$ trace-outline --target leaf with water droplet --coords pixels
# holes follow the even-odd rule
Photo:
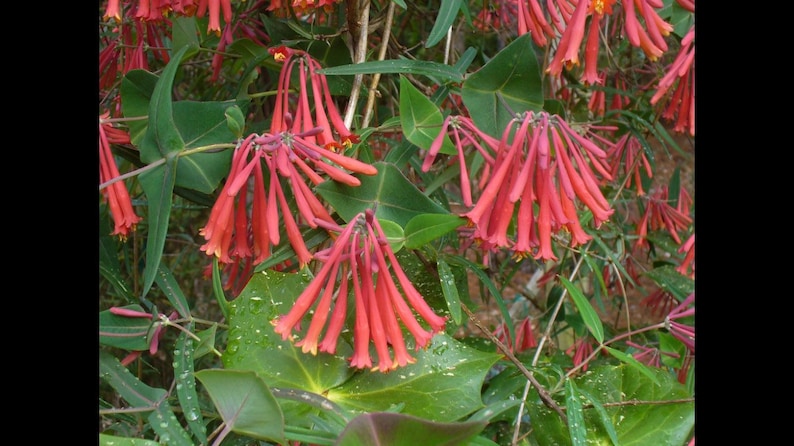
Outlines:
[[[195,417],[186,417],[188,426],[195,437],[202,444],[207,444],[206,429],[201,414],[195,387],[194,366],[194,350],[192,347],[193,343],[187,343],[188,337],[187,332],[181,331],[176,343],[174,352],[174,362],[177,364],[174,370],[175,380],[177,384],[177,395],[182,409],[184,413],[190,413],[196,415]],[[183,326],[186,330],[192,332],[194,325],[192,321]],[[181,351],[181,354],[177,354],[176,351]]]

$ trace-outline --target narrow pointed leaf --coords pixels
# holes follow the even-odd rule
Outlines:
[[[317,72],[328,75],[340,75],[373,74],[377,73],[386,74],[405,73],[417,75],[422,75],[434,78],[441,82],[459,82],[463,80],[463,74],[451,66],[439,63],[427,61],[402,59],[393,59],[391,60],[373,61],[354,64],[341,65],[323,69]]]
[[[539,66],[530,34],[528,33],[519,37],[503,49],[480,69],[465,79],[461,93],[462,99],[474,122],[480,129],[497,138],[501,137],[503,131],[516,114],[528,111],[539,111],[543,109],[543,101],[542,80]]]
[[[161,263],[158,268],[159,271],[155,278],[155,280],[161,291],[165,294],[169,301],[177,311],[180,317],[185,318],[190,318],[190,309],[186,299],[180,288],[178,283],[166,265]]]
[[[151,440],[135,438],[127,438],[99,433],[99,446],[161,446],[161,443]]]
[[[415,216],[428,213],[443,214],[449,214],[448,211],[421,193],[413,183],[408,180],[396,166],[390,163],[378,162],[373,164],[378,169],[378,174],[373,176],[365,175],[355,175],[361,180],[361,185],[356,187],[347,186],[333,181],[325,181],[316,187],[317,192],[335,209],[344,220],[348,221],[359,213],[372,208],[376,208],[376,215],[379,219],[390,220],[403,227]]]
[[[445,423],[433,422],[405,414],[381,412],[360,415],[351,421],[340,435],[334,446],[365,446],[378,445],[401,446],[463,446],[468,445],[470,440],[485,428],[487,423],[476,421]]]
[[[564,277],[560,277],[562,283],[572,298],[581,315],[584,322],[590,332],[599,343],[603,343],[604,335],[604,331],[602,323],[597,313],[588,300],[576,286]]]
[[[604,407],[599,400],[590,393],[584,389],[576,388],[577,392],[587,398],[600,418],[601,423],[604,429],[607,433],[611,441],[614,446],[620,446],[620,442],[612,420]]]
[[[435,240],[444,235],[465,224],[466,220],[455,215],[449,214],[422,214],[414,217],[405,225],[405,246],[409,249],[415,249]]]
[[[213,369],[205,369],[194,373],[206,389],[226,425],[230,430],[239,434],[262,440],[273,441],[283,445],[287,443],[284,433],[284,419],[280,406],[267,385],[256,373],[248,371]]]
[[[683,275],[679,272],[675,270],[675,266],[665,265],[643,273],[655,282],[664,290],[670,292],[680,303],[695,291],[694,282],[692,278]]]
[[[197,393],[194,372],[194,340],[188,336],[186,331],[181,331],[175,345],[173,362],[177,396],[185,419],[191,432],[201,444],[206,444],[207,440],[206,430]],[[191,333],[195,324],[191,320],[184,328]]]
[[[182,60],[189,47],[184,47],[172,55],[170,61],[163,71],[154,89],[148,109],[149,124],[146,134],[140,144],[141,156],[142,161],[148,164],[166,156],[182,150],[185,145],[174,120],[172,94],[174,78]]]
[[[603,346],[609,353],[629,366],[637,370],[658,385],[659,381],[651,368],[642,363],[641,363],[632,356],[621,351],[607,346]]]
[[[400,76],[400,120],[404,136],[409,141],[421,149],[429,150],[434,140],[441,131],[444,118],[438,107],[403,76]],[[444,138],[440,152],[453,155],[457,153],[455,147],[447,135]]]
[[[582,403],[573,381],[569,379],[565,381],[566,409],[566,413],[568,420],[568,429],[572,446],[583,446],[587,444],[585,420],[583,413]]]
[[[166,399],[168,395],[165,390],[149,387],[132,374],[114,357],[107,352],[100,350],[100,377],[109,383],[114,389],[131,407],[152,410],[148,417],[148,423],[159,436],[162,443],[177,446],[193,446],[193,442],[187,432],[181,425]]]
[[[462,320],[461,306],[454,274],[453,274],[449,265],[443,258],[438,258],[437,263],[438,267],[439,281],[451,315],[456,325],[460,325]]]
[[[460,9],[463,0],[442,0],[440,8],[430,33],[424,46],[425,48],[429,48],[435,45],[446,36],[456,17]]]
[[[165,164],[139,175],[139,179],[149,203],[148,221],[149,229],[146,248],[146,262],[144,270],[142,298],[147,295],[158,273],[161,258],[165,243],[173,200],[173,192],[176,174],[177,157],[171,157]]]

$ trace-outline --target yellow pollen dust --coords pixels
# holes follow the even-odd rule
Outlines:
[[[286,56],[284,53],[278,52],[276,53],[275,53],[273,57],[274,57],[275,61],[279,62],[283,62],[286,58]]]
[[[605,4],[604,0],[594,0],[593,9],[599,14],[603,14],[603,12]]]

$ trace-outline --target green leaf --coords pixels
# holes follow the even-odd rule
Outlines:
[[[400,121],[403,133],[407,140],[422,149],[429,150],[434,140],[441,131],[444,118],[437,106],[408,81],[405,77],[401,75],[400,80]],[[440,152],[453,155],[458,153],[448,135],[445,134]]]
[[[127,438],[99,433],[99,446],[161,446],[161,443],[151,440],[135,438]]]
[[[174,361],[173,359],[175,385],[178,399],[184,416],[191,431],[201,444],[207,444],[206,428],[202,415],[195,383],[194,368],[194,340],[188,336],[188,332],[193,331],[194,323],[190,322],[184,328],[188,331],[181,331],[174,348]]]
[[[240,107],[236,105],[234,105],[227,108],[224,113],[225,115],[228,128],[232,131],[236,138],[242,138],[245,127],[245,117]]]
[[[212,369],[205,369],[194,373],[206,389],[215,406],[223,419],[227,429],[239,434],[262,440],[272,441],[282,444],[287,444],[284,432],[284,418],[281,409],[266,383],[256,373],[247,371]]]
[[[239,296],[229,304],[229,322],[228,343],[222,357],[224,367],[228,369],[256,371],[271,387],[303,389],[322,396],[328,389],[343,383],[354,371],[348,367],[346,357],[352,355],[352,350],[345,342],[340,342],[336,356],[321,351],[315,356],[303,352],[274,332],[271,322],[291,309],[293,303],[313,277],[305,270],[300,273],[288,273],[266,270],[254,275]]]
[[[446,36],[456,17],[460,9],[463,0],[441,0],[441,5],[438,14],[435,19],[433,27],[425,43],[424,47],[429,48],[435,45]]]
[[[172,46],[171,51],[177,51],[185,47],[189,47],[197,49],[201,46],[199,39],[200,31],[195,17],[187,17],[179,15],[175,15],[172,20],[171,35],[172,33]]]
[[[573,299],[574,302],[581,315],[584,322],[590,332],[599,343],[602,344],[604,337],[604,332],[602,323],[597,313],[588,300],[577,287],[564,277],[560,277],[562,283]]]
[[[655,445],[684,446],[691,435],[694,425],[694,402],[686,400],[692,397],[673,375],[666,371],[655,369],[651,370],[658,384],[636,369],[623,365],[604,365],[594,367],[574,379],[577,388],[598,399],[614,426],[620,446],[638,446]],[[556,413],[545,406],[533,388],[528,397],[527,411],[535,427],[530,443],[544,446],[572,444],[568,428]],[[602,421],[602,416],[597,411],[585,406],[583,410],[588,444],[614,444]]]
[[[404,246],[405,237],[403,228],[398,224],[389,220],[379,218],[378,220],[385,234],[393,252],[397,253]]]
[[[659,383],[651,368],[642,363],[638,361],[632,356],[625,353],[619,350],[606,346],[603,347],[612,355],[621,361],[630,366],[634,368],[646,376],[653,382],[658,385]]]
[[[163,389],[152,388],[139,380],[133,375],[114,357],[106,351],[100,351],[100,378],[108,382],[121,397],[128,403],[130,408],[148,409],[152,411],[148,417],[148,423],[159,436],[161,443],[178,446],[190,446],[194,444],[189,435],[181,425],[166,400],[168,393]]]
[[[159,264],[159,271],[155,278],[155,280],[161,291],[165,294],[169,301],[174,307],[182,318],[190,318],[190,309],[186,299],[179,286],[179,284],[165,264]]]
[[[378,169],[378,174],[373,176],[365,175],[355,175],[361,182],[361,186],[353,187],[331,181],[326,181],[317,186],[316,190],[339,214],[345,221],[349,221],[359,213],[375,207],[377,219],[391,220],[403,227],[415,216],[428,213],[449,214],[449,212],[422,194],[412,182],[408,180],[396,166],[390,163],[378,162],[373,164]]]
[[[439,281],[451,315],[456,325],[460,325],[462,320],[461,306],[454,274],[453,274],[449,265],[443,258],[438,258],[437,263],[438,267]]]
[[[588,399],[597,413],[605,430],[614,446],[619,446],[620,444],[617,433],[610,417],[606,410],[599,400],[585,390],[577,388],[577,392]]]
[[[142,69],[136,69],[128,72],[122,79],[120,87],[120,92],[122,100],[122,110],[126,118],[148,118],[146,119],[131,119],[127,123],[132,144],[139,146],[147,131],[148,127],[148,121],[149,105],[152,94],[159,80],[159,76]]]
[[[405,10],[407,10],[407,6],[404,0],[392,0],[392,2],[393,2]]]
[[[441,333],[434,336],[427,349],[419,350],[415,355],[416,362],[386,374],[375,371],[360,371],[341,385],[328,390],[327,398],[350,410],[364,412],[393,411],[397,402],[403,403],[401,412],[430,420],[446,422],[457,420],[483,407],[481,396],[482,385],[487,371],[501,358],[498,354],[482,352],[463,344],[446,334]]]
[[[148,318],[127,317],[112,314],[109,310],[99,312],[99,340],[100,344],[132,351],[141,351],[149,349],[149,343],[147,339],[147,334],[152,324],[152,320]],[[122,308],[147,313],[139,304],[134,304],[121,307]]]
[[[351,421],[340,435],[334,446],[365,446],[378,445],[401,446],[445,446],[468,445],[470,440],[485,428],[487,423],[483,421],[477,421],[446,423],[433,422],[405,414],[381,412],[360,415]]]
[[[146,247],[146,262],[144,270],[142,298],[147,295],[153,283],[158,272],[167,234],[173,198],[173,192],[176,174],[177,157],[171,157],[167,163],[139,175],[139,180],[149,203],[148,221],[149,231]]]
[[[466,220],[455,215],[449,214],[422,214],[416,216],[409,220],[405,227],[405,246],[409,249],[416,249],[444,235],[465,224]]]
[[[664,290],[669,292],[680,302],[684,300],[695,291],[694,282],[692,278],[683,275],[677,271],[674,266],[666,265],[646,272],[644,274],[658,284]]]
[[[374,61],[336,66],[319,70],[318,73],[329,75],[341,75],[372,74],[379,73],[384,74],[405,73],[417,75],[422,75],[435,78],[440,82],[459,82],[463,80],[463,74],[451,66],[439,63],[419,60],[397,59],[390,60]]]
[[[582,405],[582,403],[573,380],[569,379],[565,381],[566,413],[568,420],[568,430],[571,440],[572,446],[582,446],[587,444],[586,433],[586,428]]]
[[[530,35],[528,33],[519,37],[502,50],[479,70],[467,77],[463,84],[461,93],[462,99],[476,125],[485,132],[497,138],[501,138],[503,131],[518,112],[541,111],[543,107],[542,81],[539,66]]]
[[[173,113],[172,92],[174,79],[183,57],[189,48],[184,47],[172,56],[159,79],[154,89],[148,108],[149,123],[154,124],[148,126],[147,131],[139,146],[142,161],[148,164],[166,156],[180,151],[186,146],[176,126]]]
[[[213,352],[215,348],[216,335],[218,324],[214,323],[210,328],[195,333],[200,340],[198,345],[195,348],[194,357],[197,359],[205,355]]]

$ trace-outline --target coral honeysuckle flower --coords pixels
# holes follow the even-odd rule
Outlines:
[[[605,179],[612,179],[605,165],[606,152],[587,137],[595,139],[589,129],[583,137],[558,116],[551,116],[545,112],[527,112],[519,121],[515,121],[505,129],[490,175],[479,198],[473,208],[461,214],[475,227],[479,238],[490,242],[497,247],[512,249],[517,257],[533,255],[536,259],[556,260],[551,243],[552,235],[564,230],[571,234],[571,246],[577,246],[589,240],[590,236],[581,229],[576,210],[576,201],[581,201],[592,213],[596,228],[614,212],[600,190],[594,169]],[[517,122],[519,126],[510,142],[513,126]],[[518,205],[517,218],[512,217]]]
[[[620,176],[621,172],[625,174],[627,179],[625,185],[627,188],[635,185],[637,196],[643,196],[647,193],[643,190],[641,174],[643,170],[649,179],[653,177],[652,167],[646,156],[645,151],[640,142],[634,134],[626,133],[607,151],[610,162],[610,172],[612,176],[616,178]]]
[[[694,38],[695,34],[694,24],[681,41],[681,47],[675,59],[667,68],[666,73],[659,82],[657,89],[650,102],[655,105],[663,97],[670,102],[661,116],[668,120],[675,120],[673,130],[680,133],[688,131],[691,136],[695,136],[695,48]],[[676,87],[671,97],[667,97],[666,93],[675,83]]]
[[[663,20],[656,11],[664,6],[661,0],[628,0],[621,2],[624,12],[624,31],[631,45],[641,48],[650,61],[655,61],[669,48],[664,38],[673,31],[673,26]],[[644,20],[645,28],[642,27],[636,15],[638,9]]]
[[[436,315],[402,270],[373,210],[357,214],[343,229],[331,222],[317,220],[319,226],[339,232],[331,247],[315,254],[315,259],[325,262],[310,283],[297,298],[291,310],[274,321],[274,331],[285,339],[296,340],[295,345],[305,353],[317,354],[318,350],[335,354],[338,339],[343,327],[351,298],[355,316],[353,331],[353,355],[349,360],[352,368],[372,368],[372,357],[370,353],[370,340],[374,346],[378,363],[374,369],[386,372],[416,361],[408,352],[402,325],[413,338],[416,349],[427,347],[434,334],[443,331],[446,319]],[[301,320],[314,308],[311,321],[304,335],[293,335]],[[419,316],[430,328],[424,328],[415,316]],[[321,341],[320,337],[325,325],[329,325]],[[352,296],[348,296],[348,290],[352,290]]]
[[[214,33],[219,36],[221,35],[220,18],[220,13],[223,12],[223,17],[226,23],[229,23],[232,19],[232,15],[231,0],[200,0],[196,12],[196,16],[202,18],[209,13],[209,21],[207,30],[207,34]]]
[[[695,234],[693,233],[681,246],[677,252],[686,254],[680,265],[676,269],[680,274],[694,278],[695,272],[695,264],[694,260],[695,256]]]
[[[114,19],[117,23],[121,23],[121,13],[120,0],[108,0],[103,18],[105,20]]]
[[[666,230],[676,243],[682,244],[679,233],[686,230],[692,222],[692,218],[688,214],[688,210],[680,209],[672,205],[669,198],[668,188],[666,185],[659,188],[653,189],[646,197],[645,210],[637,227],[637,239],[634,244],[634,248],[648,247],[647,235],[649,231],[662,230]],[[680,197],[689,197],[682,186]]]
[[[519,323],[515,329],[515,341],[512,340],[506,323],[502,322],[497,328],[493,334],[506,346],[509,348],[512,353],[520,353],[531,348],[537,347],[537,343],[532,328],[531,319],[527,316]]]
[[[163,336],[168,321],[172,321],[178,318],[178,314],[175,310],[167,317],[164,313],[160,313],[157,321],[154,321],[155,327],[149,338],[149,353],[154,354],[158,351],[159,343]],[[152,314],[120,307],[110,307],[109,312],[115,315],[134,318],[145,318],[151,320],[154,318]],[[121,361],[123,365],[127,365],[141,355],[142,351],[137,351],[131,353]]]
[[[548,38],[554,38],[555,32],[545,16],[544,8],[539,4],[538,0],[533,0],[523,1],[518,1],[518,35],[520,36],[529,32],[534,42],[540,47],[544,47],[548,42]],[[553,7],[549,10],[553,12]]]
[[[694,305],[695,295],[693,292],[683,301],[679,305],[672,309],[665,319],[665,326],[672,336],[680,340],[691,352],[695,353],[695,327],[679,322],[680,319],[691,317],[695,315],[695,309]]]
[[[142,220],[134,211],[129,193],[123,181],[115,181],[100,190],[108,204],[109,209],[114,222],[114,230],[112,234],[125,241],[130,232],[134,231],[138,222]],[[106,121],[109,117],[109,112],[99,116],[99,136],[100,182],[103,184],[117,178],[121,175],[118,169],[114,156],[110,147],[110,143],[129,144],[130,140],[127,132],[116,128]]]
[[[448,115],[441,126],[441,130],[431,145],[425,157],[422,167],[423,172],[429,171],[439,152],[446,136],[450,134],[458,152],[457,158],[460,168],[460,185],[463,205],[469,208],[472,204],[472,195],[471,182],[464,152],[468,147],[474,147],[486,161],[486,166],[482,171],[481,182],[485,179],[490,171],[490,167],[493,163],[495,154],[499,146],[499,141],[479,129],[469,117]]]

